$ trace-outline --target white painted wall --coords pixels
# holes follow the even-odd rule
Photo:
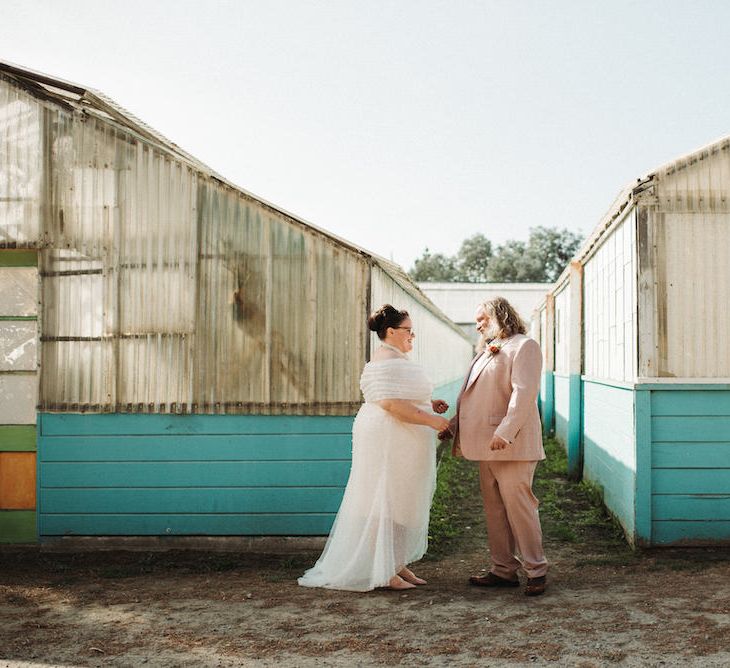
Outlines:
[[[565,282],[555,297],[555,373],[568,374],[570,370],[569,365],[569,337],[570,297],[569,282]]]
[[[626,382],[632,382],[636,376],[636,314],[635,225],[635,209],[631,208],[612,232],[602,239],[600,246],[584,263],[584,374],[589,377]]]
[[[474,315],[479,304],[494,297],[503,297],[508,300],[520,315],[528,327],[534,311],[551,288],[553,284],[533,283],[455,283],[437,282],[429,283],[423,282],[418,285],[428,297],[452,320],[463,328],[475,343],[478,337],[474,327]]]

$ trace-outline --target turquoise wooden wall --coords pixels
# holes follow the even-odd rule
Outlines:
[[[265,534],[320,535],[328,532],[340,502],[350,470],[352,417],[256,416],[189,416],[129,414],[42,414],[39,419],[38,468],[38,527],[40,536],[79,535],[261,535]]]
[[[42,538],[64,535],[325,535],[330,529],[350,471],[352,417],[111,415],[41,414],[38,420],[38,533]],[[730,385],[639,385],[634,388],[586,379],[583,383],[582,414],[583,475],[601,488],[606,506],[620,522],[631,542],[656,545],[730,540]],[[461,379],[436,390],[434,395],[454,405]],[[562,405],[567,379],[557,379],[555,407]],[[569,418],[567,436],[575,425]],[[549,404],[543,399],[543,413]]]
[[[650,395],[648,401],[651,413],[650,428],[651,456],[651,543],[666,544],[679,542],[730,541],[730,385],[693,385],[652,385],[638,393]]]
[[[38,421],[38,534],[41,538],[71,535],[327,535],[340,504],[350,470],[352,417],[169,415],[135,414],[41,414]],[[434,391],[434,396],[448,401],[453,408],[462,380],[457,380]]]
[[[538,403],[543,425],[543,432],[545,436],[552,435],[554,428],[554,418],[555,414],[554,407],[554,376],[552,371],[544,371],[542,375]]]
[[[581,376],[576,374],[564,374],[554,373],[553,386],[554,401],[553,405],[554,415],[554,434],[556,438],[566,449],[568,462],[568,472],[571,478],[576,479],[580,478],[582,473],[583,455],[582,443],[583,405],[583,392]]]
[[[560,443],[567,448],[570,413],[570,380],[569,375],[564,374],[554,373],[554,428],[555,436]]]
[[[636,494],[636,457],[634,433],[634,390],[600,382],[585,380],[583,386],[583,476],[601,488],[606,506],[622,525],[628,537],[632,540],[635,532]]]

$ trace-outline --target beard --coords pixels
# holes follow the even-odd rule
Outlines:
[[[499,323],[493,320],[490,323],[484,333],[485,338],[488,342],[496,338],[501,334],[502,328]]]

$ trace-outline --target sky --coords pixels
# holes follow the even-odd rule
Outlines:
[[[528,237],[530,227],[563,227],[587,235],[597,224],[622,186],[661,165],[730,133],[730,3],[720,1],[466,0],[143,0],[0,0],[0,59],[98,89],[238,186],[330,232],[409,268],[424,249],[454,255],[464,239],[480,231],[496,244]]]

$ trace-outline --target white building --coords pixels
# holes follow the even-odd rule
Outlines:
[[[553,283],[466,283],[444,282],[423,282],[418,285],[424,293],[452,320],[460,327],[476,342],[477,336],[474,325],[474,317],[477,306],[482,302],[497,297],[504,297],[512,304],[527,324],[531,322],[534,311],[553,287]]]

